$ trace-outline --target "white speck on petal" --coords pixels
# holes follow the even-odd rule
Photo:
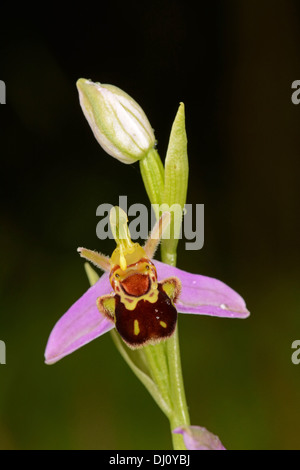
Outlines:
[[[229,307],[225,304],[220,304],[220,308],[224,310],[227,310],[228,308]]]

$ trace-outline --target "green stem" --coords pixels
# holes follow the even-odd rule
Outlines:
[[[152,379],[156,383],[161,394],[164,400],[168,405],[171,410],[172,404],[170,398],[170,386],[168,365],[165,347],[165,343],[161,342],[156,345],[150,345],[143,348],[143,352],[144,352],[147,360],[147,364],[151,374]],[[170,420],[171,413],[169,413],[168,417]]]
[[[190,425],[190,419],[186,399],[181,364],[178,329],[178,323],[176,329],[176,330],[172,337],[167,340],[167,353],[169,372],[170,386],[172,405],[172,414],[170,418],[170,423],[171,431],[177,427]],[[172,436],[173,446],[174,450],[186,450],[182,435],[178,434],[174,434],[171,432]],[[175,266],[176,264],[176,253],[166,253],[164,249],[162,249],[162,261],[168,264]]]
[[[167,252],[163,244],[163,242],[161,246],[162,261],[168,265],[176,267],[177,258],[177,254],[175,250],[175,252]]]
[[[181,364],[178,333],[178,324],[176,330],[171,338],[167,341],[167,345],[169,368],[170,385],[173,410],[170,420],[171,431],[180,426],[188,426],[190,422],[183,381]],[[184,444],[182,435],[172,433],[173,446],[175,450],[185,450],[186,448]]]

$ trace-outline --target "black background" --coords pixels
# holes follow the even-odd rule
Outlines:
[[[205,205],[205,243],[201,252],[184,251],[184,242],[179,246],[178,267],[221,279],[239,292],[245,299],[252,316],[244,321],[188,316],[180,319],[180,335],[184,376],[192,423],[204,426],[219,435],[225,447],[238,449],[255,448],[298,448],[300,367],[291,362],[291,343],[300,336],[299,307],[299,202],[300,108],[291,102],[292,82],[300,78],[299,40],[300,10],[298,1],[243,1],[186,2],[162,0],[150,2],[117,2],[79,3],[71,6],[49,4],[2,12],[0,39],[0,79],[6,82],[6,105],[0,108],[1,201],[0,338],[7,346],[7,365],[0,365],[0,449],[69,448],[130,449],[171,448],[168,424],[116,351],[108,334],[52,367],[43,365],[43,354],[48,336],[55,322],[88,286],[81,262],[76,253],[77,246],[85,246],[110,254],[114,243],[96,238],[96,207],[103,202],[117,204],[119,195],[127,195],[129,204],[137,202],[148,204],[137,164],[125,166],[104,153],[92,135],[80,108],[75,83],[81,77],[115,85],[125,90],[142,106],[155,130],[160,155],[164,161],[170,129],[180,101],[185,102],[190,169],[188,203]]]

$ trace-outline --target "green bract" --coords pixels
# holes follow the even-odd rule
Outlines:
[[[172,127],[165,162],[165,174],[164,197],[163,201],[171,211],[172,216],[171,227],[171,235],[169,239],[163,240],[162,249],[164,261],[171,264],[176,263],[176,252],[180,231],[182,220],[182,216],[187,194],[189,166],[188,164],[187,143],[187,139],[185,125],[185,119],[184,104],[181,102]]]

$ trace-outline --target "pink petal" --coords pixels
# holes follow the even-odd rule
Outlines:
[[[173,430],[173,433],[180,434],[183,436],[185,445],[188,450],[226,450],[218,437],[207,430],[206,428],[197,426],[188,426],[186,427],[179,427]]]
[[[58,321],[51,332],[47,345],[45,353],[45,363],[52,364],[110,330],[114,327],[114,323],[102,315],[98,310],[96,303],[97,297],[110,293],[112,289],[109,280],[109,275],[105,272],[97,283],[87,290],[83,296],[76,301],[70,308]]]
[[[246,307],[245,303],[242,297],[227,285],[216,279],[197,274],[193,274],[165,264],[155,260],[153,260],[157,268],[158,280],[161,280],[171,276],[175,276],[179,278],[182,284],[182,290],[179,298],[176,303],[176,307],[179,313],[201,314],[221,317],[238,318],[247,318],[250,314]]]

